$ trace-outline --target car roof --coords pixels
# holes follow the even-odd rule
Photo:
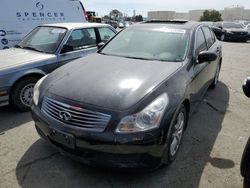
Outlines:
[[[192,30],[200,25],[206,25],[201,23],[203,22],[188,21],[184,20],[151,20],[149,21],[143,22],[139,24],[133,25],[128,28],[133,28],[152,29],[166,27],[172,29],[177,29]]]
[[[107,24],[98,23],[94,23],[82,22],[77,23],[79,22],[74,22],[76,23],[61,23],[45,24],[39,26],[45,26],[60,27],[67,28],[68,30],[76,28],[89,27],[96,27],[111,26]]]

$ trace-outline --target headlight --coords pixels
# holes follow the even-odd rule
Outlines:
[[[156,128],[160,125],[161,120],[169,101],[168,95],[165,93],[161,95],[146,107],[145,109],[138,113],[124,117],[120,122],[117,127],[116,130],[117,133],[125,133],[140,132],[150,130]]]
[[[36,106],[38,105],[38,102],[40,93],[39,88],[44,79],[48,76],[47,75],[43,77],[36,83],[35,87],[34,85],[33,97],[33,101]]]

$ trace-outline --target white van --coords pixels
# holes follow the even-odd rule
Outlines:
[[[84,8],[82,4],[79,0],[0,0],[0,49],[6,49],[11,47],[18,43],[22,38],[34,28],[39,25],[47,23],[72,22],[86,22],[87,18],[87,15]]]

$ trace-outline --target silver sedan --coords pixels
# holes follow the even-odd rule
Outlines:
[[[33,89],[36,82],[42,77],[59,67],[73,60],[96,52],[98,48],[114,36],[117,32],[114,28],[107,24],[85,23],[62,23],[58,24],[51,24],[39,26],[32,31],[17,45],[13,48],[5,50],[0,50],[0,106],[12,104],[22,111],[25,111],[30,109],[33,93]]]

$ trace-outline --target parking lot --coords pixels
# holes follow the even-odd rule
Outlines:
[[[216,89],[208,91],[203,100],[189,121],[189,125],[185,134],[181,148],[176,160],[170,166],[161,168],[153,172],[133,172],[89,167],[78,163],[62,155],[52,147],[47,144],[38,137],[29,113],[21,113],[8,107],[0,107],[0,187],[22,187],[26,188],[33,187],[133,187],[217,187],[242,187],[242,178],[240,175],[240,161],[244,146],[250,134],[250,100],[243,95],[242,88],[241,89],[244,77],[250,76],[250,43],[223,43],[223,63],[220,77],[220,81]]]

